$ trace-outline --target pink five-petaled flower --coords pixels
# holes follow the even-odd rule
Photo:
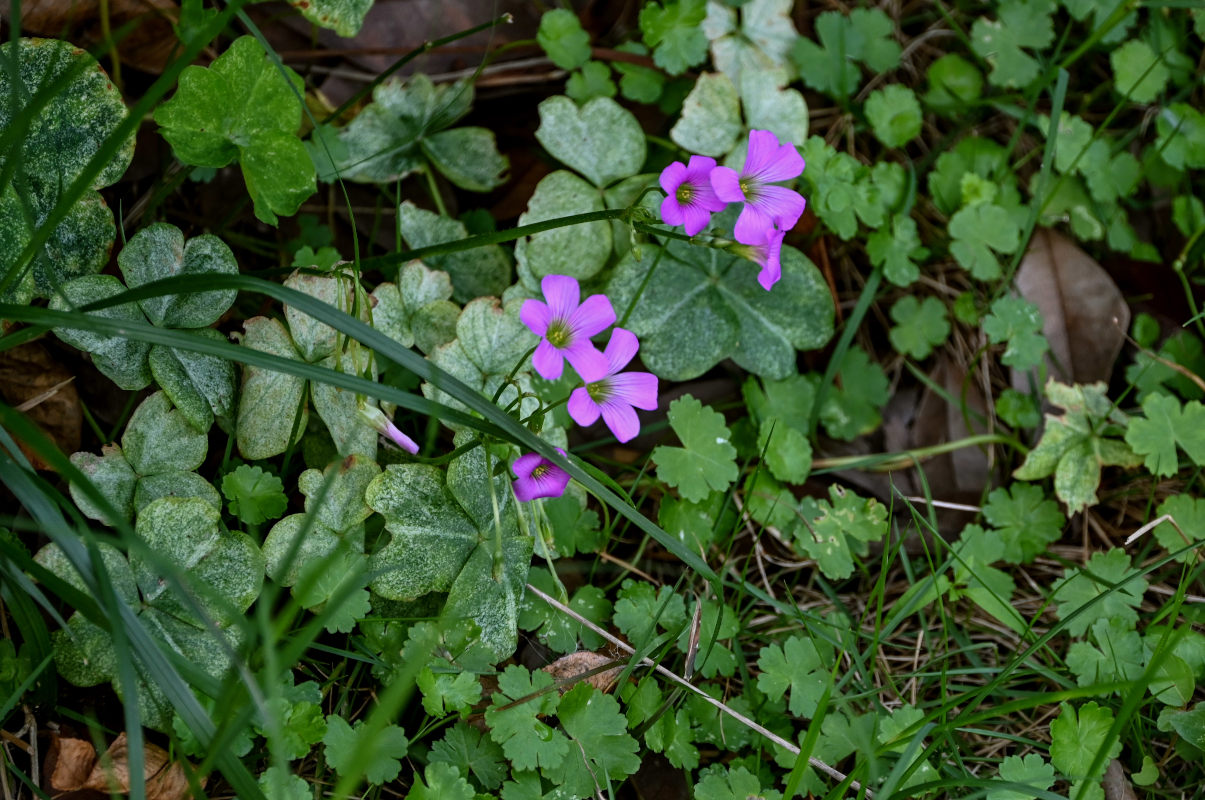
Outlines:
[[[397,446],[413,455],[418,453],[419,449],[417,443],[398,429],[381,410],[374,406],[364,406],[359,409],[359,414],[362,420],[375,429]]]
[[[711,185],[710,174],[716,166],[715,160],[707,156],[692,155],[687,166],[675,161],[662,171],[659,178],[660,185],[667,194],[660,207],[662,221],[671,226],[683,225],[688,236],[694,236],[708,226],[712,213],[724,210],[726,202],[718,199]]]
[[[524,502],[539,498],[552,498],[561,496],[565,490],[570,479],[569,473],[538,453],[529,453],[518,457],[512,466],[516,479],[513,483],[514,492],[517,499]],[[558,452],[564,457],[564,451],[557,447]]]
[[[634,409],[655,410],[657,405],[658,378],[650,373],[640,372],[619,373],[635,356],[639,346],[635,334],[621,328],[615,328],[605,351],[608,366],[597,373],[581,374],[586,384],[573,391],[568,402],[568,413],[581,426],[590,426],[601,417],[619,442],[627,442],[639,433],[640,423]]]
[[[725,202],[741,202],[745,204],[735,226],[735,238],[741,243],[755,245],[765,242],[772,229],[787,231],[794,226],[805,209],[805,200],[801,195],[785,187],[770,185],[775,182],[793,179],[802,173],[805,163],[792,143],[781,144],[771,131],[751,130],[745,163],[740,174],[728,167],[716,167],[711,173],[711,182],[717,198]]]
[[[541,285],[547,303],[532,299],[526,300],[520,310],[520,319],[531,331],[542,338],[533,355],[532,363],[538,373],[547,380],[556,380],[562,375],[564,358],[568,360],[579,374],[596,373],[606,369],[607,360],[591,343],[590,338],[604,330],[615,322],[616,317],[610,301],[605,295],[592,295],[579,304],[580,288],[576,278],[560,275],[549,275],[542,278]]]
[[[781,277],[781,250],[785,232],[776,229],[772,229],[768,232],[766,241],[756,245],[732,245],[729,250],[739,255],[758,264],[761,268],[757,278],[758,282],[765,290],[770,291]]]

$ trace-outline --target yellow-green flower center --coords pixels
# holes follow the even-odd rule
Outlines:
[[[694,192],[694,188],[691,184],[684,182],[678,188],[676,192],[677,201],[681,204],[688,204],[691,202]]]
[[[571,331],[565,323],[559,320],[554,320],[549,325],[545,335],[548,341],[556,348],[561,349],[569,345],[571,337]]]
[[[589,396],[596,404],[603,404],[609,397],[610,391],[606,381],[604,380],[587,384],[586,389]]]
[[[539,480],[550,474],[553,469],[553,465],[546,463],[541,463],[533,469],[530,475],[531,479],[535,480]]]

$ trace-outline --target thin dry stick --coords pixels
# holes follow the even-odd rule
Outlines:
[[[767,729],[698,688],[691,683],[645,656],[641,662],[688,690],[694,693],[723,712],[760,734],[779,746],[798,756],[801,752],[799,747]],[[632,655],[636,652],[632,647],[603,629],[596,624],[532,585],[527,583],[527,589],[554,608],[567,615],[622,650]],[[810,755],[808,761],[811,766],[839,782],[849,780],[848,776]],[[863,792],[867,800],[873,800],[874,794],[855,780],[850,780],[850,787],[857,792]]]

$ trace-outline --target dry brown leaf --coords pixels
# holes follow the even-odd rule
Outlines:
[[[76,791],[83,787],[96,761],[96,752],[91,742],[79,739],[61,737],[54,740],[52,752],[53,766],[50,776],[50,789],[55,792],[65,792]]]
[[[24,412],[45,433],[55,442],[62,451],[68,454],[80,450],[82,415],[78,393],[71,381],[72,375],[40,342],[31,342],[0,353],[0,396],[7,405],[18,407],[24,404],[35,403]],[[48,469],[47,464],[22,443],[20,447],[36,469]]]
[[[562,688],[566,691],[571,688],[578,676],[613,662],[611,657],[589,651],[578,651],[564,656],[541,668],[558,682],[568,682]],[[600,691],[606,692],[612,688],[623,668],[620,664],[606,671],[587,676],[583,679]]]
[[[1113,279],[1095,260],[1078,248],[1074,242],[1056,231],[1038,228],[1020,265],[1015,281],[1018,293],[1041,309],[1044,322],[1043,332],[1050,344],[1049,373],[1066,382],[1085,383],[1109,379],[1124,342],[1124,334],[1129,325],[1130,311]],[[1022,390],[1027,388],[1026,375],[1014,373],[1013,384]]]
[[[132,21],[136,23],[133,31],[118,43],[117,48],[121,62],[155,74],[161,73],[168,59],[179,44],[171,23],[179,18],[179,7],[173,0],[109,0],[109,26],[114,31]],[[103,41],[99,0],[24,0],[21,9],[21,24],[24,31],[68,39],[82,46],[94,45]]]
[[[1123,766],[1117,759],[1113,759],[1107,769],[1103,781],[1105,800],[1137,800],[1137,796],[1130,779],[1126,776]]]
[[[50,780],[52,790],[59,793],[82,791],[100,792],[107,796],[112,791],[122,794],[129,793],[130,786],[128,738],[123,731],[111,744],[103,757],[98,758],[92,744],[86,740],[59,738],[55,743],[57,754]],[[167,750],[146,742],[143,750],[144,782],[147,800],[184,800],[192,795],[182,764],[170,761]]]

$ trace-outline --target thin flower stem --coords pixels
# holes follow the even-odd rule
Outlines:
[[[511,385],[522,366],[531,358],[537,347],[532,347],[520,358],[502,383],[498,387],[492,399],[493,404],[498,403],[507,386]]]
[[[427,182],[429,194],[438,211],[441,216],[449,216],[436,180],[432,164],[429,161],[423,169]]]
[[[830,470],[859,467],[863,467],[877,471],[889,471],[911,467],[926,458],[968,447],[990,444],[1008,444],[1022,452],[1026,449],[1014,438],[1001,434],[982,434],[928,447],[889,454],[845,456],[813,460],[813,469]]]

